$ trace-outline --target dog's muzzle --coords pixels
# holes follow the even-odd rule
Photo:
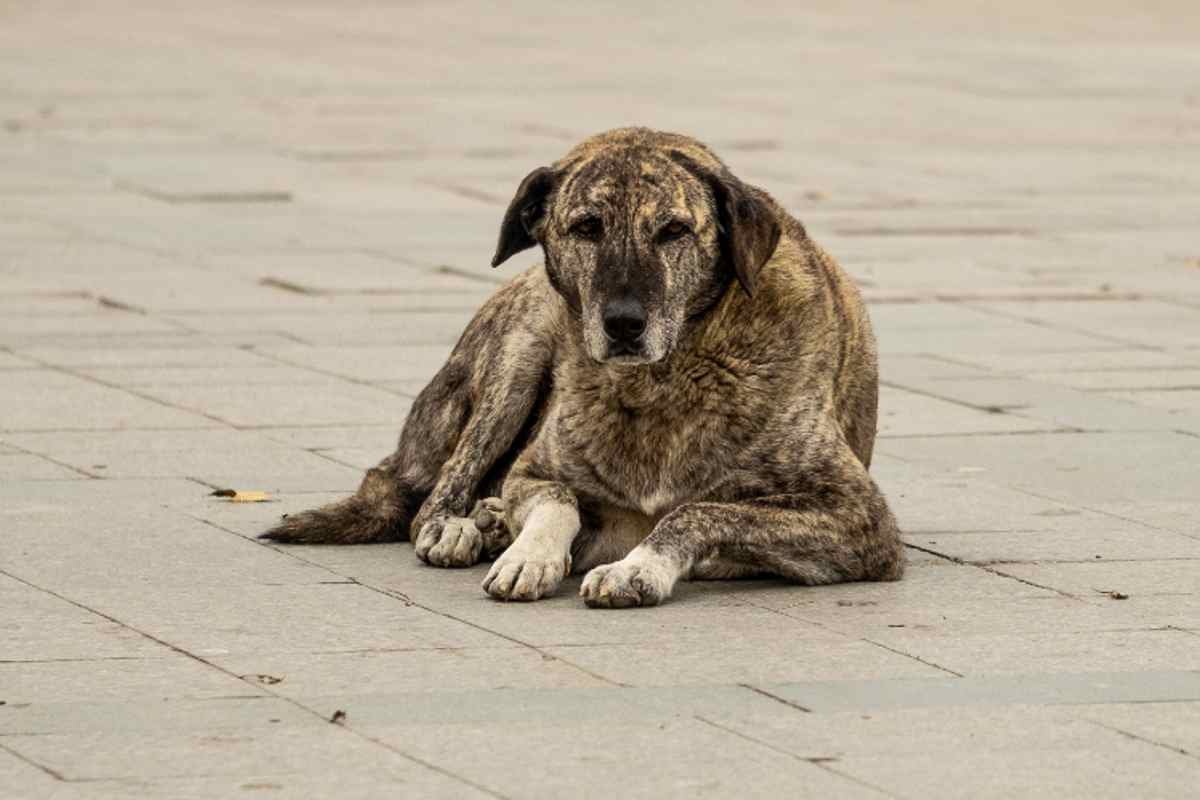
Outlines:
[[[603,331],[608,344],[608,357],[641,355],[644,349],[644,335],[647,325],[647,315],[644,306],[635,298],[628,297],[612,300],[605,304],[602,310]]]

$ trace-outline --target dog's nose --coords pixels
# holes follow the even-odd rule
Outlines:
[[[621,298],[607,303],[603,308],[602,315],[604,332],[611,342],[624,344],[633,344],[640,338],[646,329],[646,312],[641,303],[634,298]]]

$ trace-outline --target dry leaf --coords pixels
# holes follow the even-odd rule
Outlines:
[[[226,498],[231,502],[240,503],[253,503],[270,502],[273,500],[268,493],[261,491],[244,491],[229,489],[222,489],[211,492],[211,496]]]

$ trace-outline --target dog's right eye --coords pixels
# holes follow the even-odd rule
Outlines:
[[[570,229],[570,233],[576,237],[588,240],[594,240],[599,238],[603,229],[603,225],[599,218],[595,217],[587,217],[573,224]]]

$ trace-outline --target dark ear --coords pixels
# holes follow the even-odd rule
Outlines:
[[[775,251],[782,231],[765,193],[744,183],[723,168],[718,172],[707,169],[685,154],[674,152],[673,156],[675,160],[709,185],[715,202],[719,225],[722,258],[731,265],[746,294],[753,295],[759,272]]]
[[[548,167],[539,167],[529,174],[521,183],[503,218],[497,248],[491,263],[494,268],[515,254],[537,244],[532,232],[535,225],[545,213],[545,202],[555,183],[555,173]]]

